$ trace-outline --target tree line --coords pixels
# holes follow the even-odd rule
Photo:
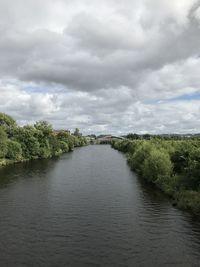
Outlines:
[[[22,127],[18,126],[15,120],[10,116],[4,113],[0,113],[0,165],[5,165],[12,162],[16,162],[25,160],[43,158],[48,158],[54,156],[58,156],[65,152],[72,151],[74,147],[86,145],[87,143],[86,139],[80,135],[78,128],[76,129],[74,135],[64,131],[56,132],[53,129],[52,125],[45,121],[40,121],[36,122],[33,126],[29,125],[26,125]]]
[[[153,138],[149,140],[134,140],[112,141],[112,147],[127,154],[127,160],[132,170],[133,170],[146,180],[153,183],[163,191],[174,199],[174,204],[182,208],[191,210],[196,214],[200,214],[200,138],[194,138],[182,140],[166,140],[157,138]]]

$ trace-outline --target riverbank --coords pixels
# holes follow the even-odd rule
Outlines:
[[[13,164],[27,161],[29,161],[24,159],[19,161],[20,160],[16,161],[18,160],[3,159],[0,159],[0,167],[2,167]]]
[[[128,163],[133,171],[135,171],[139,176],[158,187],[160,189],[173,200],[173,205],[183,209],[191,211],[194,215],[200,216],[200,149],[199,151],[200,141],[199,139],[171,141],[153,139],[151,140],[134,140],[118,141],[112,142],[112,147],[122,152],[126,153]]]
[[[26,125],[22,127],[18,126],[14,119],[8,115],[0,112],[0,166],[4,166],[19,162],[28,161],[28,160],[37,159],[49,158],[63,154],[68,152],[73,151],[74,147],[83,146],[87,144],[87,140],[80,135],[78,128],[74,134],[70,134],[70,132],[66,130],[59,131],[55,131],[52,126],[52,125],[45,121],[41,121],[37,122],[33,125]]]

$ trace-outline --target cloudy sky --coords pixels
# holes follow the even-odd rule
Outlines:
[[[31,124],[40,119],[48,120],[57,129],[64,128],[73,129],[78,126],[83,133],[105,133],[122,134],[131,132],[142,133],[177,133],[200,132],[200,2],[193,0],[100,0],[0,0],[0,112],[8,113],[15,118],[20,125],[27,123]]]

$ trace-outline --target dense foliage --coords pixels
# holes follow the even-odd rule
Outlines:
[[[127,153],[128,162],[131,168],[135,171],[142,177],[155,184],[162,190],[169,195],[173,197],[178,206],[183,208],[190,209],[196,214],[200,214],[200,138],[195,138],[180,140],[167,140],[159,138],[153,138],[149,140],[142,140],[136,139],[134,140],[112,141],[112,147],[120,151]]]
[[[85,145],[87,143],[85,138],[80,135],[71,135],[70,133],[63,131],[59,132],[55,132],[50,124],[46,121],[42,121],[36,122],[34,126],[27,125],[23,127],[18,126],[14,120],[14,119],[4,113],[0,113],[0,165],[5,165],[11,162],[15,162],[24,160],[42,158],[46,158],[59,155],[65,152],[72,151],[74,147]]]

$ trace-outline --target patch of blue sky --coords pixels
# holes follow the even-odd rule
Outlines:
[[[147,101],[145,101],[145,104],[150,104],[154,105],[164,103],[174,102],[181,101],[189,101],[200,100],[200,92],[194,92],[196,93],[189,94],[185,94],[171,98],[163,99],[155,99]]]
[[[15,79],[4,79],[0,81],[1,84],[5,86],[9,85],[15,87],[28,93],[53,93],[51,92],[58,93],[62,93],[68,91],[66,87],[62,85],[54,83],[48,83],[50,84],[44,83],[25,82]]]
[[[34,93],[41,93],[48,92],[49,90],[49,88],[43,86],[33,85],[25,85],[24,87],[23,85],[23,89],[27,92]]]
[[[23,90],[27,91],[25,92],[34,93],[53,93],[51,92],[61,93],[65,90],[66,92],[66,89],[62,86],[57,85],[57,86],[54,85],[34,84],[29,85],[31,84],[27,85],[25,85],[23,86]]]
[[[200,100],[200,92],[195,92],[197,93],[190,94],[186,94],[173,98],[167,100],[169,101],[180,101],[178,100],[183,101],[198,100]]]

